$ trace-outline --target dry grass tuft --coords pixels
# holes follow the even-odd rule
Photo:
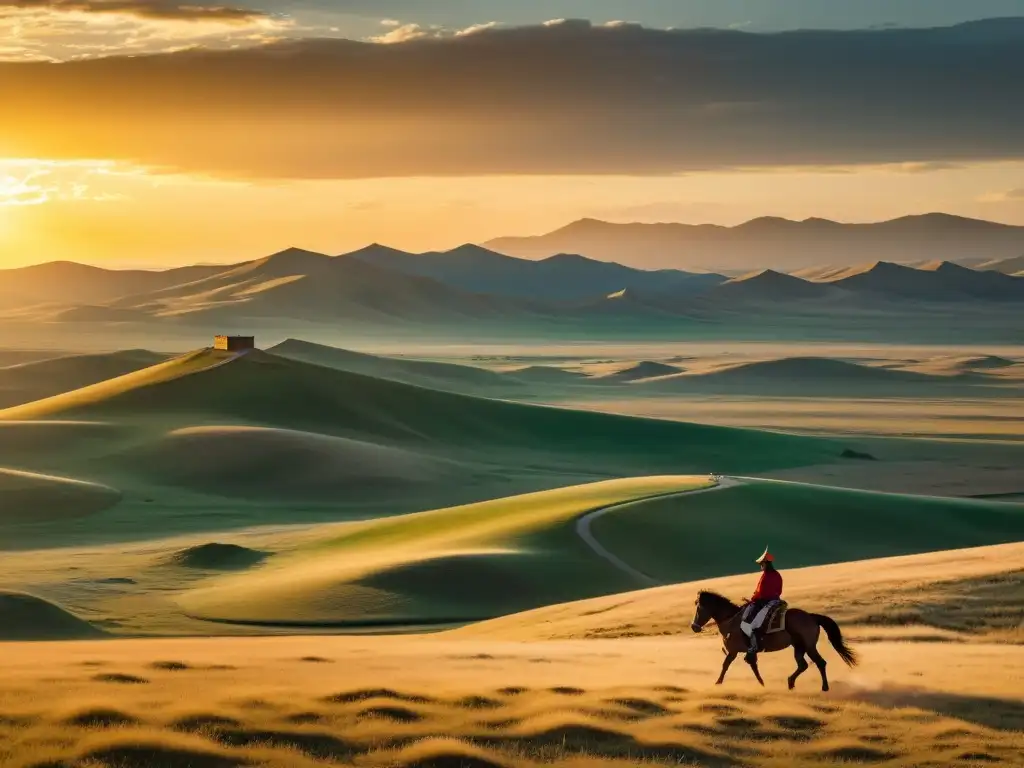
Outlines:
[[[201,713],[180,717],[174,720],[170,726],[173,730],[194,733],[201,733],[223,728],[239,727],[243,724],[239,720],[221,714],[211,713]]]
[[[290,750],[305,754],[316,759],[336,761],[348,761],[365,750],[361,746],[327,732],[301,731],[287,731],[239,728],[237,729],[216,729],[210,733],[211,738],[225,745],[236,747],[259,747]]]
[[[857,763],[873,763],[886,761],[896,758],[897,754],[857,744],[845,746],[835,747],[820,753],[819,756],[824,759]]]
[[[672,711],[655,702],[648,699],[638,698],[620,698],[608,700],[609,702],[630,710],[640,715],[651,717],[669,714]]]
[[[362,709],[357,715],[361,718],[371,718],[382,719],[400,723],[411,723],[418,722],[424,719],[423,715],[416,711],[405,707],[393,706],[379,706]]]
[[[408,703],[421,704],[432,703],[432,699],[420,695],[403,693],[390,689],[380,688],[382,689],[364,689],[333,694],[325,698],[324,701],[344,704],[361,702],[373,699],[389,699]]]
[[[459,699],[454,702],[455,706],[465,709],[495,709],[503,706],[503,702],[489,697],[477,695],[471,695]]]
[[[94,676],[92,679],[97,682],[132,685],[137,685],[149,683],[148,679],[135,675],[120,673],[102,673]]]
[[[132,726],[140,723],[139,719],[128,713],[109,707],[95,707],[82,710],[66,717],[61,720],[62,724],[75,727],[88,728],[110,728]]]

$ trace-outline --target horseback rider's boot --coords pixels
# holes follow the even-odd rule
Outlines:
[[[746,663],[753,665],[756,661],[758,650],[757,635],[756,630],[751,632],[749,639],[749,644],[745,659]]]

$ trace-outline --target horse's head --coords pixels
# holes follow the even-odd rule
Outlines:
[[[694,633],[700,633],[712,618],[709,610],[703,598],[706,593],[700,592],[695,602],[695,613],[691,624],[691,628]]]
[[[714,592],[706,591],[700,591],[695,602],[695,614],[690,628],[696,633],[700,633],[708,623],[713,620],[719,623],[729,618],[739,611],[739,607],[734,604],[726,598]]]

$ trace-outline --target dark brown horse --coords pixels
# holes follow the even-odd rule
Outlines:
[[[827,616],[809,613],[798,608],[789,608],[786,613],[782,630],[759,637],[758,649],[767,652],[779,651],[793,646],[797,669],[788,679],[788,687],[792,690],[798,677],[809,668],[804,656],[809,656],[819,669],[823,691],[829,690],[825,661],[816,649],[821,628],[843,661],[850,667],[857,665],[857,656],[845,642],[837,623]],[[723,638],[723,649],[725,657],[717,684],[722,684],[728,669],[737,656],[748,649],[748,640],[740,628],[742,608],[716,592],[700,591],[696,601],[696,609],[691,628],[698,634],[711,620],[716,623]],[[755,659],[750,665],[759,684],[764,685]]]

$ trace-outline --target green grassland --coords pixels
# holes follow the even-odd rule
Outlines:
[[[298,624],[421,623],[471,620],[518,611],[526,608],[633,588],[639,584],[598,557],[576,534],[574,521],[590,510],[635,499],[708,487],[707,477],[679,476],[607,481],[345,526],[335,532],[328,528],[321,539],[269,562],[265,567],[192,590],[179,601],[189,613],[202,617],[233,621]]]
[[[1017,541],[1024,537],[1024,505],[985,501],[878,493],[798,483],[745,479],[740,484],[692,497],[654,499],[622,506],[594,520],[592,534],[618,555],[658,581],[667,582],[697,579],[751,570],[751,561],[768,545],[784,567],[799,567]]]
[[[282,523],[312,523],[411,512],[615,477],[716,472],[754,472],[837,461],[845,445],[832,440],[535,406],[450,393],[282,358],[256,351],[239,357],[204,349],[114,379],[0,412],[0,467],[45,475],[57,479],[83,481],[114,490],[120,499],[88,516],[69,513],[61,528],[0,517],[8,546],[41,546],[69,543],[83,544]]]
[[[812,565],[1018,540],[1024,525],[1024,507],[990,502],[964,501],[849,491],[792,483],[753,481],[704,493],[686,493],[708,485],[697,477],[651,478],[605,482],[348,526],[252,572],[225,577],[187,593],[179,602],[192,614],[212,619],[273,624],[422,623],[471,620],[643,586],[635,577],[590,548],[578,534],[574,522],[589,510],[613,507],[593,520],[592,531],[605,549],[662,584],[747,571],[767,541],[787,566]]]

